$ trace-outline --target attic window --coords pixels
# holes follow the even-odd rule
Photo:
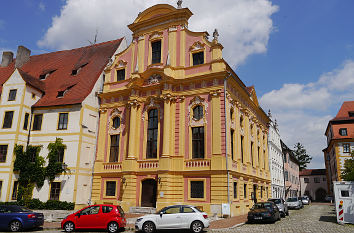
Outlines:
[[[78,74],[83,67],[87,65],[87,63],[86,63],[82,65],[77,68],[73,69],[71,75],[75,76],[76,75]]]
[[[39,77],[40,80],[44,80],[51,74],[55,71],[57,70],[49,70],[51,71],[43,72]]]
[[[354,112],[348,112],[349,116],[350,117],[354,117]]]
[[[61,98],[64,97],[65,93],[71,89],[74,85],[70,86],[63,91],[58,91],[57,98]]]

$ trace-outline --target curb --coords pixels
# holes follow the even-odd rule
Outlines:
[[[210,229],[208,229],[212,231],[217,230],[223,230],[232,229],[243,225],[247,223],[246,222],[242,222],[244,223],[241,223],[234,225],[230,227],[224,228],[220,228]]]

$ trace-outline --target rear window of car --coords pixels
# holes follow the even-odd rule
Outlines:
[[[198,208],[198,207],[194,206],[195,209],[199,212],[204,212],[202,211]]]
[[[11,212],[15,213],[16,212],[33,212],[32,210],[25,208],[27,207],[17,206],[6,206],[7,210],[7,212]]]
[[[190,207],[182,207],[182,212],[185,213],[195,213],[195,211]]]
[[[124,219],[125,215],[125,214],[122,208],[120,207],[122,206],[117,206],[117,208],[122,218],[123,217]]]
[[[288,197],[287,202],[295,202],[299,200],[296,198],[289,198]]]

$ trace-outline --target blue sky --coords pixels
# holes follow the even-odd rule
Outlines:
[[[310,168],[324,168],[322,150],[326,145],[324,134],[328,121],[335,116],[343,101],[354,100],[354,16],[354,1],[350,0],[294,0],[203,0],[204,5],[201,5],[199,0],[185,0],[182,5],[189,8],[194,14],[190,20],[190,30],[207,31],[211,34],[214,28],[218,28],[221,42],[224,46],[224,56],[230,65],[234,67],[236,72],[246,85],[255,85],[257,94],[264,111],[270,109],[278,122],[282,139],[291,149],[296,142],[301,142],[313,158]],[[18,45],[25,45],[34,54],[89,45],[88,40],[93,40],[96,30],[98,30],[98,42],[114,39],[125,36],[129,44],[131,39],[130,30],[125,26],[133,22],[139,12],[156,3],[168,3],[175,6],[175,0],[21,0],[12,0],[2,4],[2,13],[0,17],[0,51],[11,50],[15,52]]]

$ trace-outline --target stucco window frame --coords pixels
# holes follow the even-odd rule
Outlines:
[[[63,187],[63,182],[61,181],[56,180],[58,181],[53,180],[55,181],[51,182],[50,181],[48,196],[48,200],[56,200],[54,199],[49,198],[51,197],[51,193],[52,189],[51,191],[52,185],[54,183],[60,183],[60,187],[58,199],[60,202],[60,198]]]
[[[143,155],[143,159],[145,160],[154,161],[158,161],[160,157],[160,142],[161,144],[160,137],[162,132],[161,131],[161,122],[160,122],[162,115],[160,106],[156,105],[152,105],[147,107],[143,114],[144,128],[144,136]],[[157,117],[158,121],[157,130],[157,151],[156,158],[147,158],[147,150],[148,130],[148,123],[149,119],[148,115],[149,111],[154,110],[152,109],[156,109],[158,113]]]
[[[2,129],[11,129],[12,128],[13,120],[15,112],[14,110],[10,111],[5,111],[4,113],[3,120]],[[5,127],[4,128],[5,124],[6,113],[9,113],[12,112],[12,116],[11,123],[9,127]]]
[[[5,158],[5,161],[2,162],[1,160],[0,163],[6,163],[8,156],[7,156],[9,148],[9,145],[7,144],[0,144],[0,146],[7,146]]]
[[[207,182],[207,178],[187,178],[188,186],[188,193],[187,200],[190,201],[198,201],[205,202],[207,198]],[[191,195],[191,182],[194,181],[202,181],[203,183],[203,198],[192,198]]]
[[[44,115],[43,113],[35,113],[37,114],[33,114],[33,118],[32,127],[31,126],[32,130],[33,131],[41,131],[43,123]],[[39,127],[39,129],[35,129],[33,128],[35,120],[35,117],[38,115],[42,115],[41,123]]]
[[[189,54],[190,58],[190,62],[189,66],[192,67],[198,67],[203,65],[206,64],[206,44],[202,42],[198,41],[197,40],[189,49],[190,53]],[[200,64],[194,65],[193,58],[193,54],[199,53],[202,52],[203,52],[203,58],[204,60],[202,64]]]
[[[123,82],[127,80],[127,62],[124,60],[119,60],[115,66],[114,73],[114,83],[119,83]],[[124,79],[122,80],[118,80],[118,71],[121,71],[119,70],[124,70]]]
[[[148,64],[151,65],[162,65],[163,63],[164,45],[165,41],[164,43],[163,36],[163,32],[159,32],[155,31],[149,35],[149,39],[148,47],[149,45],[148,52],[149,50],[148,59]],[[157,41],[161,41],[161,47],[160,62],[158,63],[152,63],[152,43],[157,42]]]
[[[58,113],[57,124],[57,130],[59,131],[68,130],[69,116],[69,112],[60,112]],[[59,128],[60,119],[60,115],[63,114],[67,114],[67,117],[66,128]],[[42,120],[43,122],[43,119]]]
[[[118,190],[119,192],[118,187],[119,183],[118,179],[104,179],[103,182],[104,182],[103,184],[104,188],[103,189],[103,193],[102,197],[105,199],[117,199],[118,197]],[[107,182],[114,182],[116,183],[115,188],[115,195],[113,196],[108,196],[106,195],[107,189]]]

